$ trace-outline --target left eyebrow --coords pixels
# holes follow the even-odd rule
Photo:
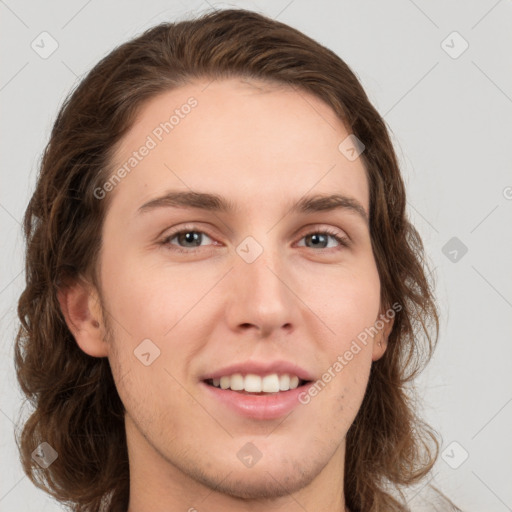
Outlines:
[[[290,211],[293,213],[311,213],[325,211],[331,211],[340,209],[356,213],[368,226],[369,222],[368,214],[362,205],[354,198],[339,194],[325,195],[319,194],[312,196],[306,196],[302,198],[297,202],[291,206]]]
[[[163,207],[188,208],[196,208],[208,211],[212,211],[224,213],[234,213],[239,211],[239,207],[233,202],[224,197],[217,194],[210,193],[178,191],[170,191],[164,195],[151,200],[142,205],[138,210],[139,214]],[[355,213],[368,225],[369,223],[368,214],[362,205],[355,199],[341,194],[325,195],[320,194],[312,196],[306,196],[294,203],[289,208],[290,212],[295,213],[312,213],[324,211],[331,211],[340,209]]]

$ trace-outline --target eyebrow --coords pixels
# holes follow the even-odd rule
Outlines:
[[[185,208],[193,208],[222,213],[234,213],[239,211],[238,205],[230,200],[217,194],[188,191],[171,191],[162,196],[153,199],[139,207],[138,212],[140,214],[164,207]],[[365,224],[369,224],[368,214],[362,205],[355,199],[344,195],[338,194],[327,195],[321,194],[305,196],[289,206],[290,213],[312,213],[324,211],[343,210],[355,213],[364,220]]]

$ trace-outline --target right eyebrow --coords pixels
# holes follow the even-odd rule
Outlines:
[[[233,213],[239,210],[234,203],[219,195],[211,193],[207,193],[188,191],[171,191],[161,196],[153,199],[139,207],[138,213],[144,213],[159,208],[166,207],[189,208],[196,208],[210,211],[214,211],[226,213]]]

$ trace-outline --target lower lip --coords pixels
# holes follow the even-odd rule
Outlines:
[[[225,405],[232,410],[243,416],[253,419],[262,420],[269,420],[279,418],[289,413],[296,407],[301,404],[299,397],[302,393],[306,393],[313,382],[296,388],[292,390],[264,395],[255,395],[241,393],[227,389],[226,390],[209,385],[202,381],[201,384],[212,397]]]

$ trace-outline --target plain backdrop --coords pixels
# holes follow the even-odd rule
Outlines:
[[[88,70],[113,48],[159,22],[179,20],[215,8],[242,7],[261,12],[297,28],[337,53],[357,73],[371,100],[389,125],[408,189],[408,214],[422,235],[437,283],[436,291],[442,315],[439,345],[433,361],[418,380],[424,418],[442,435],[442,454],[433,472],[434,480],[465,512],[504,512],[512,509],[512,382],[510,369],[512,360],[512,177],[510,156],[512,109],[512,3],[490,0],[458,2],[416,0],[362,1],[320,1],[292,0],[220,2],[163,0],[126,1],[70,0],[0,0],[1,73],[0,78],[1,125],[0,252],[1,387],[0,416],[1,442],[0,511],[53,512],[63,508],[32,484],[21,470],[13,431],[22,404],[13,369],[13,345],[17,325],[16,306],[24,284],[22,217],[33,188],[40,158],[62,100]]]

